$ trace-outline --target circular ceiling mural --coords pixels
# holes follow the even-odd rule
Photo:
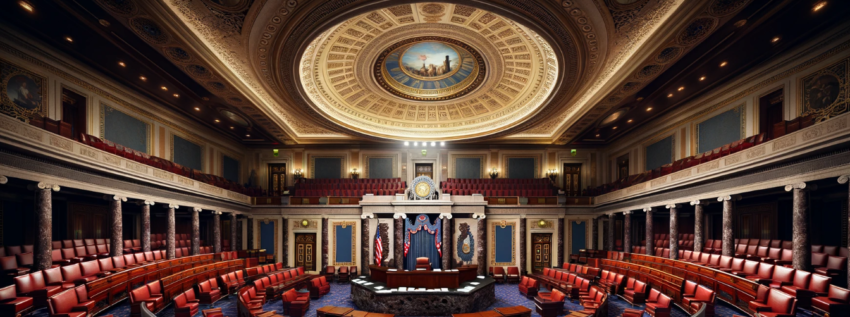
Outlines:
[[[299,72],[302,91],[312,107],[329,120],[354,131],[372,136],[395,139],[452,140],[482,137],[518,125],[534,115],[549,98],[559,77],[559,65],[553,49],[541,36],[519,23],[487,11],[467,6],[441,3],[420,3],[387,8],[361,14],[327,30],[312,41],[302,55]]]
[[[483,59],[475,49],[456,40],[439,37],[418,37],[398,42],[382,52],[376,63],[374,75],[380,86],[396,96],[413,100],[446,100],[467,94],[482,83],[486,75],[486,67]]]

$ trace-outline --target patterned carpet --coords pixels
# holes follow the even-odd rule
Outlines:
[[[319,299],[310,302],[311,310],[305,317],[316,317],[316,309],[327,305],[357,308],[349,298],[351,285],[331,283],[331,293]],[[521,305],[530,308],[533,312],[532,317],[540,317],[534,310],[534,303],[518,293],[517,284],[496,284],[496,291],[497,301],[488,309]],[[633,306],[615,295],[609,302],[608,317],[620,316],[625,308],[643,309],[643,305]],[[215,303],[215,307],[221,307],[227,317],[237,317],[236,297],[232,295]],[[734,314],[747,316],[736,308],[719,300],[714,311],[717,317],[730,317]],[[115,317],[129,317],[129,302],[125,301],[101,314],[100,316],[111,314]],[[275,310],[282,313],[282,302],[278,300],[265,305],[265,311]],[[675,306],[672,312],[672,317],[685,317],[690,316],[683,310]],[[169,306],[157,315],[161,317],[174,317],[173,307]],[[583,308],[576,302],[568,302],[564,305],[567,310],[580,310]],[[31,317],[48,317],[47,308],[38,310]],[[796,316],[800,317],[811,317],[812,313],[801,309]],[[203,316],[200,312],[194,317]],[[643,317],[650,317],[647,313]],[[202,307],[201,310],[208,308]]]

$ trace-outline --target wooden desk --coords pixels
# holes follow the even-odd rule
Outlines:
[[[531,310],[524,306],[514,306],[512,307],[503,307],[495,308],[495,311],[506,317],[531,317]]]
[[[492,311],[487,311],[471,313],[457,314],[452,314],[452,317],[501,317],[503,316],[499,313],[491,310]]]
[[[323,317],[328,316],[341,317],[354,311],[354,309],[350,308],[331,306],[324,306],[324,307],[317,309],[317,317]]]
[[[458,288],[461,283],[476,279],[477,267],[463,267],[458,269],[458,271],[388,271],[389,268],[370,265],[371,278],[373,281],[385,283],[388,288],[408,287],[433,289],[436,288]]]

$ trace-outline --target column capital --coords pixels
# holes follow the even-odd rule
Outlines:
[[[651,207],[647,207],[643,208],[644,213],[645,212],[649,212],[652,211],[653,208]]]
[[[667,209],[673,209],[682,207],[680,205],[680,204],[669,204],[664,207]]]
[[[844,184],[848,183],[849,180],[850,182],[850,175],[841,175],[837,180],[839,184]],[[3,184],[2,180],[4,176],[0,176],[0,184]]]
[[[191,209],[195,212],[200,212],[204,209],[198,207],[194,207]]]
[[[0,175],[0,185],[2,185],[8,183],[8,178],[6,176],[2,175]]]
[[[213,213],[215,215],[222,215],[223,212],[222,211],[218,211],[214,210]]]
[[[704,200],[694,200],[690,202],[690,205],[694,206],[699,205],[708,205],[708,201]]]
[[[61,190],[61,188],[59,185],[47,183],[45,182],[38,182],[38,183],[34,185],[30,185],[27,187],[31,190],[35,190],[38,189],[42,190],[47,189],[57,192]]]
[[[180,207],[179,205],[171,203],[170,203],[167,205],[169,209],[179,209]]]
[[[444,219],[444,218],[448,219],[452,219],[452,214],[450,213],[440,213],[438,218],[440,219]]]
[[[374,214],[375,213],[364,213],[359,217],[362,219],[371,219],[375,217]]]
[[[155,203],[154,201],[150,200],[145,200],[140,202],[142,203],[140,204],[147,205],[154,205]]]
[[[728,201],[736,201],[741,199],[741,196],[739,195],[728,195],[724,196],[721,196],[717,198],[718,203],[719,202]]]
[[[108,201],[116,201],[127,202],[127,198],[125,197],[120,196],[116,195],[104,195],[103,198]]]
[[[393,218],[396,219],[406,219],[407,217],[405,213],[394,213]]]
[[[483,213],[474,213],[472,217],[474,219],[479,219],[479,220],[487,218],[485,217],[487,216]]]
[[[794,189],[816,190],[817,189],[817,185],[812,183],[800,182],[801,183],[796,183],[790,184],[785,186],[785,191],[791,191]]]
[[[631,210],[625,210],[627,211],[623,211],[624,216],[625,215],[629,215],[633,213],[633,211]]]

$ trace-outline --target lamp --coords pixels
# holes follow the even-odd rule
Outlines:
[[[295,179],[298,180],[302,178],[303,176],[303,174],[302,169],[295,169],[293,174]]]
[[[557,177],[558,170],[556,169],[549,169],[546,173],[547,176],[553,184],[556,181]]]
[[[353,168],[350,173],[352,179],[358,179],[359,177],[359,173],[357,168]]]
[[[499,174],[498,169],[494,167],[490,170],[489,174],[492,180],[497,178]]]

